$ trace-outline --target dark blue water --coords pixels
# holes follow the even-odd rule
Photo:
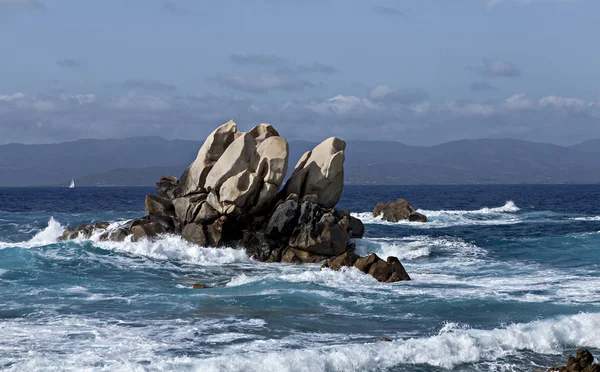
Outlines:
[[[600,356],[600,186],[347,186],[339,207],[351,211],[366,223],[366,238],[356,242],[359,252],[399,256],[413,281],[385,285],[353,269],[342,272],[320,270],[318,265],[263,264],[248,259],[242,250],[200,248],[168,235],[154,242],[101,242],[96,238],[56,243],[63,226],[95,221],[120,221],[143,215],[143,198],[152,188],[0,189],[0,370],[37,370],[316,371],[386,370],[391,371],[530,371],[560,362],[564,354],[585,346]],[[388,223],[371,217],[369,212],[378,201],[394,200],[404,197],[431,219],[428,223]],[[213,286],[203,290],[190,289],[197,282]],[[371,343],[377,337],[390,337],[394,342]]]

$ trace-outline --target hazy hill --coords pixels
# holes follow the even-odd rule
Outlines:
[[[600,148],[600,140],[593,140],[569,147],[507,139],[480,139],[455,141],[428,147],[409,146],[395,141],[348,141],[346,156],[346,183],[409,184],[531,183],[600,183],[600,156],[590,155]],[[167,140],[157,137],[137,137],[117,140],[84,140],[47,145],[32,145],[12,144],[0,146],[0,186],[66,185],[71,178],[75,178],[77,185],[153,185],[161,175],[174,175],[179,176],[196,155],[201,143],[196,141],[176,140]],[[304,141],[290,141],[290,172],[303,153],[314,147],[315,143]]]
[[[576,145],[570,147],[579,151],[580,151],[592,153],[600,153],[600,139],[592,139]]]

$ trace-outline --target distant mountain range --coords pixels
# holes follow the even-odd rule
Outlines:
[[[480,139],[455,141],[433,146],[411,146],[392,141],[347,141],[345,177],[347,183],[360,184],[482,184],[541,183],[551,184],[568,183],[600,183],[600,139],[590,140],[570,147],[508,139]],[[195,158],[201,143],[196,141],[180,140],[166,140],[159,137],[135,137],[123,139],[99,140],[90,139],[54,144],[34,145],[12,144],[0,145],[0,186],[66,186],[73,177],[77,186],[153,185],[163,175],[180,175]],[[290,141],[290,172],[304,152],[313,148],[317,144],[305,141]]]

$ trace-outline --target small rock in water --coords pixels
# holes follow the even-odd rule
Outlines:
[[[580,349],[576,351],[576,356],[569,355],[566,365],[562,366],[555,366],[548,369],[547,372],[600,372],[600,364],[592,364],[594,360],[593,356],[589,350],[585,349]]]
[[[192,288],[195,289],[203,289],[210,288],[210,286],[205,285],[201,283],[196,283],[192,285]]]
[[[428,218],[424,215],[419,213],[404,199],[399,199],[395,202],[391,201],[387,203],[379,202],[373,210],[373,216],[377,218],[380,214],[384,220],[390,222],[398,222],[401,220],[405,220],[419,222],[426,222]]]
[[[393,341],[389,338],[385,337],[382,337],[378,338],[372,341],[375,343],[380,342],[391,342]]]

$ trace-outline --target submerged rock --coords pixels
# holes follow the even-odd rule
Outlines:
[[[395,202],[391,201],[387,203],[379,202],[373,210],[373,216],[375,217],[382,216],[383,220],[391,222],[398,222],[401,220],[406,220],[418,222],[427,222],[427,217],[419,213],[404,199],[399,199]]]

